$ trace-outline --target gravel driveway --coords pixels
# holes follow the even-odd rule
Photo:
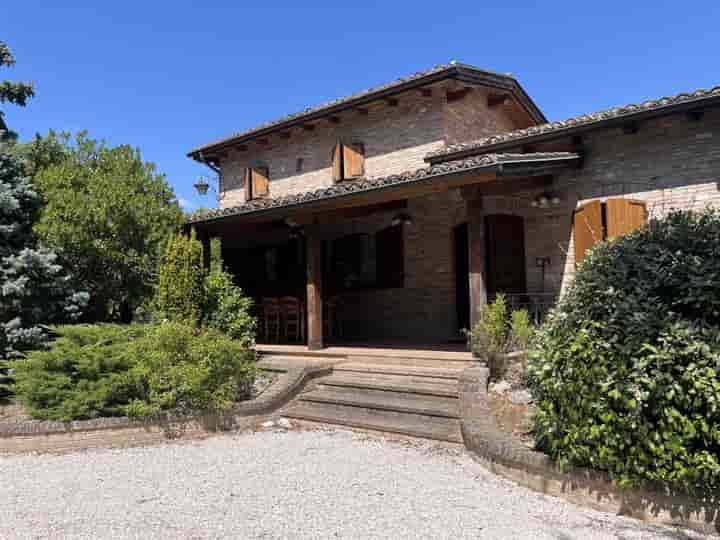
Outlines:
[[[48,455],[0,457],[0,538],[231,538],[238,539],[277,538],[299,539],[352,538],[505,539],[702,538],[694,534],[650,526],[637,521],[582,509],[554,498],[539,495],[492,475],[458,449],[423,443],[395,441],[343,431],[269,431],[212,437],[206,440],[135,449],[93,451],[57,456]]]

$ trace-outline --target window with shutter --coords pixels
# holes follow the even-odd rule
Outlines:
[[[604,240],[610,240],[629,233],[641,227],[646,223],[647,217],[646,205],[644,201],[620,198],[612,198],[605,202],[593,201],[583,205],[576,209],[574,217],[574,230],[575,260],[578,265],[584,258],[587,251],[597,243]]]
[[[386,288],[402,288],[404,285],[404,252],[403,229],[402,225],[398,225],[379,231],[376,235],[376,271],[378,286]]]
[[[608,199],[606,203],[606,225],[607,223],[606,239],[612,239],[627,234],[643,226],[646,221],[646,205],[644,201],[617,198],[615,199]]]
[[[577,208],[574,215],[574,240],[575,262],[577,265],[583,260],[587,251],[597,243],[603,240],[602,206],[600,201],[592,201]]]
[[[267,167],[255,167],[253,168],[246,168],[244,171],[244,177],[245,197],[246,201],[261,197],[266,197],[269,193],[269,172]]]
[[[345,144],[337,142],[332,153],[332,162],[333,180],[336,182],[362,177],[364,174],[364,144],[356,142],[349,144]]]

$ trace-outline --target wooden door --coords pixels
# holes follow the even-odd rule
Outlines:
[[[525,292],[526,288],[526,276],[524,238],[524,221],[522,217],[510,215],[490,215],[485,217],[486,233],[486,254],[487,286],[489,297],[500,292],[510,293]]]

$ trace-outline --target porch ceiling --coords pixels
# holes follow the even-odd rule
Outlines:
[[[327,211],[381,204],[474,184],[486,183],[499,179],[544,175],[558,169],[574,165],[580,160],[580,154],[568,152],[546,152],[521,154],[488,154],[439,164],[396,175],[340,183],[318,190],[283,197],[256,199],[235,207],[213,210],[191,216],[186,225],[196,227],[207,233],[217,232],[229,225],[246,225],[272,222],[290,218],[301,224],[314,223],[314,216]]]

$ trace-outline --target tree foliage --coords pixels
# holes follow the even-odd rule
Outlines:
[[[87,300],[87,294],[73,291],[70,277],[57,262],[56,254],[38,243],[32,228],[40,212],[40,201],[29,180],[24,174],[22,163],[17,159],[0,152],[0,359],[18,355],[23,351],[38,345],[48,336],[43,324],[67,321],[76,319]],[[0,363],[0,394],[7,394],[7,367]]]
[[[67,134],[57,135],[51,132],[47,137],[37,139],[25,152],[33,157],[36,185],[46,204],[36,229],[41,239],[58,251],[62,260],[91,295],[87,318],[96,321],[119,320],[129,322],[135,309],[151,296],[156,278],[156,270],[166,239],[182,223],[182,212],[164,176],[155,172],[155,166],[142,160],[139,150],[126,145],[111,147],[90,138],[82,131],[72,144]]]
[[[638,231],[595,248],[583,262],[568,293],[539,333],[537,352],[531,355],[528,378],[537,402],[535,426],[537,443],[565,466],[585,466],[609,472],[623,485],[658,483],[693,491],[717,492],[720,488],[720,211],[708,210],[698,213],[676,211]]]
[[[196,239],[194,229],[189,236],[182,234],[176,234],[167,243],[159,277],[156,300],[156,306],[162,317],[172,321],[183,321],[195,325],[199,323],[205,299],[204,281],[205,273],[203,262],[203,245]]]
[[[202,319],[202,325],[222,332],[233,339],[237,340],[244,346],[250,348],[255,345],[255,339],[257,323],[256,318],[250,313],[254,301],[244,295],[242,290],[233,283],[232,275],[223,270],[221,261],[211,266],[211,270],[206,276],[204,285],[205,289]]]
[[[24,82],[13,82],[6,80],[0,81],[0,103],[9,103],[20,106],[25,106],[28,100],[34,96],[34,88],[32,83]],[[15,59],[8,46],[4,41],[0,41],[0,67],[12,67],[15,63]],[[0,109],[0,142],[10,139],[11,140],[16,138],[16,134],[8,129],[3,118],[5,114]]]

